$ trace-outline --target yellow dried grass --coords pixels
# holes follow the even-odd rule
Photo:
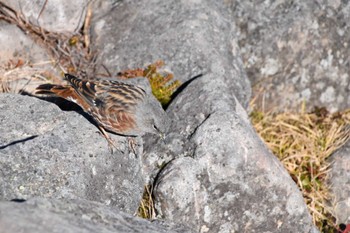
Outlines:
[[[336,232],[335,218],[332,213],[332,210],[327,203],[331,201],[332,196],[327,180],[329,175],[330,167],[329,157],[335,151],[349,140],[350,130],[350,110],[331,114],[323,109],[317,109],[313,112],[307,113],[303,110],[299,113],[283,113],[263,112],[253,108],[253,110],[250,115],[252,122],[258,133],[270,149],[280,160],[300,189],[311,214],[314,224],[319,228],[321,232]]]

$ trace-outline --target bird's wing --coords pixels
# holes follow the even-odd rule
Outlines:
[[[114,132],[127,135],[137,135],[131,131],[135,130],[137,126],[135,116],[135,106],[139,103],[144,99],[146,94],[144,90],[136,86],[116,81],[101,81],[95,86],[96,90],[95,108],[99,116],[94,116],[104,118],[99,120],[104,122],[106,128]]]
[[[86,81],[78,78],[74,76],[69,74],[65,74],[65,78],[68,80],[72,87],[76,90],[77,94],[89,104],[92,106],[96,105],[95,104],[96,94],[96,85],[94,82],[90,81]]]
[[[66,73],[66,78],[81,97],[90,104],[99,108],[113,109],[113,111],[129,111],[133,107],[143,100],[146,94],[142,88],[132,85],[121,82],[108,80],[94,81],[90,81],[82,80]]]
[[[78,94],[84,101],[89,103],[91,107],[88,111],[103,127],[113,132],[121,134],[128,134],[127,132],[136,127],[134,107],[139,103],[144,100],[146,93],[143,89],[134,85],[128,84],[121,82],[109,80],[91,81],[82,80],[67,74],[66,77]]]

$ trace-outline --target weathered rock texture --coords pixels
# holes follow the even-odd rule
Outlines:
[[[23,229],[28,232],[32,229],[50,231],[50,226],[41,226],[47,215],[56,223],[74,232],[84,225],[81,232],[110,232],[116,229],[113,223],[121,223],[120,232],[155,232],[174,229],[175,232],[184,232],[173,228],[155,228],[130,217],[110,217],[112,210],[102,204],[117,208],[132,215],[137,207],[146,180],[154,185],[154,195],[158,216],[175,223],[185,224],[196,232],[316,232],[300,192],[280,163],[267,149],[253,129],[245,112],[251,95],[250,85],[241,59],[239,43],[242,47],[245,63],[249,55],[243,50],[247,49],[235,25],[236,21],[240,27],[240,21],[234,19],[227,9],[231,6],[235,13],[240,12],[233,2],[229,6],[219,1],[192,0],[186,1],[169,1],[152,0],[148,1],[132,1],[94,2],[95,6],[102,6],[101,10],[96,10],[92,19],[91,32],[92,50],[99,52],[97,59],[99,72],[107,70],[112,74],[128,68],[138,68],[160,59],[164,60],[168,70],[184,83],[167,110],[171,120],[171,131],[163,142],[150,137],[137,140],[137,156],[130,151],[126,138],[112,135],[120,150],[116,154],[110,155],[105,139],[97,132],[97,128],[80,113],[62,111],[55,105],[30,97],[0,94],[0,199],[5,200],[38,197],[50,198],[54,200],[34,200],[23,204],[4,202],[0,203],[0,215],[6,214],[5,223],[12,227],[10,233]],[[264,67],[264,74],[271,76],[278,74],[280,64],[273,59],[265,64],[265,60],[256,64]],[[270,51],[267,45],[262,43],[263,48],[256,51]],[[20,221],[15,217],[21,214],[25,216]],[[282,29],[287,31],[289,24],[285,23]],[[289,47],[282,40],[281,48]],[[100,202],[97,206],[87,201]],[[64,204],[69,199],[73,199],[69,205]],[[236,6],[247,6],[237,2]],[[249,76],[253,72],[248,66]],[[110,215],[99,214],[105,211]],[[190,79],[199,74],[203,76]],[[289,72],[293,68],[284,68]],[[119,220],[127,218],[131,221]],[[19,228],[14,222],[16,218]]]
[[[121,136],[111,135],[120,149],[113,154],[110,153],[107,142],[98,132],[98,128],[77,112],[66,112],[61,110],[54,104],[32,97],[8,94],[0,94],[0,196],[0,200],[25,199],[36,196],[63,199],[85,199],[99,202],[116,207],[132,215],[137,209],[142,193],[144,183],[140,169],[140,155],[135,155],[129,149],[127,139]]]
[[[255,89],[255,94],[260,92],[264,106],[270,108],[276,108],[283,111],[287,109],[299,109],[301,101],[305,100],[310,108],[314,106],[325,106],[332,111],[349,108],[350,104],[350,97],[348,93],[350,89],[349,65],[350,59],[348,38],[350,34],[349,28],[350,24],[350,2],[337,0],[327,0],[325,1],[229,1],[231,6],[239,34],[239,45],[243,57],[244,65]]]
[[[33,62],[34,63],[39,61],[43,62],[45,61],[49,61],[49,58],[45,52],[45,50],[38,45],[29,37],[16,26],[0,20],[0,49],[1,53],[0,62],[1,64],[5,64],[11,59],[17,59],[19,58],[24,60]]]
[[[209,3],[201,1],[183,1],[179,2],[161,1],[140,2],[136,1],[125,1],[105,15],[94,22],[93,27],[94,46],[100,53],[101,62],[113,74],[125,69],[141,67],[160,59],[164,61],[169,69],[177,79],[184,82],[199,74],[209,74],[212,78],[224,76],[230,77],[230,82],[227,82],[225,87],[235,92],[240,102],[246,107],[250,97],[250,86],[241,63],[240,57],[232,54],[238,54],[238,47],[234,41],[235,27],[221,3],[217,2]]]
[[[70,0],[52,0],[48,1],[44,0],[33,1],[19,0],[15,1],[9,0],[2,0],[2,2],[17,12],[18,12],[23,16],[24,20],[33,25],[38,26],[50,32],[67,33],[72,33],[80,30],[81,26],[83,25],[88,3],[88,1],[84,0],[68,1]],[[7,12],[12,12],[10,11],[6,9]]]
[[[114,208],[108,207],[99,203],[79,200],[60,200],[36,198],[25,202],[20,203],[0,201],[0,233],[19,232],[31,232],[41,233],[54,232],[77,233],[99,232],[104,233],[136,233],[140,232],[155,233],[188,233],[193,232],[186,228],[178,225],[173,225],[165,223],[151,223],[143,219],[132,217]]]
[[[163,59],[176,78],[184,81],[201,72],[203,76],[188,82],[183,90],[170,105],[167,111],[172,121],[171,132],[166,141],[166,145],[154,148],[151,144],[145,144],[146,158],[151,158],[154,163],[153,169],[161,172],[156,176],[154,191],[158,215],[172,221],[184,223],[199,232],[310,232],[315,231],[301,195],[297,187],[278,161],[265,147],[252,128],[242,105],[246,107],[249,100],[250,91],[235,39],[236,30],[233,26],[230,16],[221,3],[202,1],[153,1],[142,3],[124,2],[105,17],[101,17],[94,25],[96,45],[102,52],[101,61],[110,71],[115,73],[121,69],[142,66],[145,61]],[[150,171],[151,164],[146,161],[144,170]],[[115,31],[115,21],[120,22],[120,29]],[[154,159],[161,154],[173,155]],[[119,54],[129,54],[130,59]]]
[[[338,224],[343,223],[348,224],[350,221],[350,178],[349,180],[350,174],[350,140],[343,148],[338,151],[331,157],[332,161],[331,172],[331,184],[332,190],[334,194],[334,199],[332,203],[332,208],[333,206],[335,214]]]
[[[229,114],[217,111],[209,116],[190,138],[195,148],[192,156],[178,159],[168,164],[159,176],[156,183],[155,194],[157,202],[157,209],[164,218],[186,223],[195,228],[199,232],[240,232],[244,230],[251,232],[312,232],[312,226],[305,205],[297,188],[279,162],[265,147],[255,133],[244,121],[240,115],[233,112]]]

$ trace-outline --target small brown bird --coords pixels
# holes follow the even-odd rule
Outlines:
[[[77,104],[96,121],[100,130],[108,142],[112,151],[112,146],[115,146],[112,140],[108,135],[105,129],[117,134],[127,136],[141,136],[147,133],[152,133],[163,137],[167,126],[167,120],[166,115],[160,104],[151,93],[146,93],[145,89],[138,86],[119,81],[111,80],[105,80],[91,81],[83,80],[69,74],[64,74],[69,83],[67,86],[48,84],[39,85],[36,89],[36,94],[53,95],[64,98]]]

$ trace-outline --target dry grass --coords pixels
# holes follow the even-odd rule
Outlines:
[[[251,120],[258,133],[272,151],[281,161],[299,187],[302,193],[313,219],[314,224],[319,228],[321,232],[336,232],[335,219],[329,206],[328,202],[330,202],[332,197],[327,180],[330,168],[329,156],[349,139],[350,131],[350,111],[340,112],[333,114],[328,113],[326,109],[322,108],[309,113],[302,111],[299,113],[265,113],[254,109],[251,114]]]
[[[96,61],[98,54],[90,49],[90,36],[89,31],[93,14],[92,10],[91,3],[88,4],[85,18],[83,26],[80,31],[74,34],[67,34],[50,32],[27,21],[23,15],[5,4],[0,2],[0,20],[4,20],[19,27],[23,31],[27,33],[34,41],[46,50],[51,59],[50,61],[43,61],[34,65],[29,61],[24,61],[22,57],[16,61],[9,60],[7,64],[0,64],[0,92],[6,92],[19,93],[26,92],[30,94],[34,92],[36,86],[49,82],[57,84],[64,84],[63,73],[69,73],[82,78],[91,80],[98,79],[98,77],[111,77],[110,73],[102,64],[101,66],[105,69],[106,73],[97,73],[97,69],[98,65]],[[147,78],[150,82],[153,93],[164,107],[170,102],[172,93],[180,86],[179,80],[172,80],[174,76],[170,73],[160,69],[165,63],[161,61],[157,61],[144,69],[140,68],[133,70],[127,70],[120,72],[119,78],[130,78],[142,76]],[[57,72],[48,71],[48,66],[52,71],[52,67],[57,68]],[[41,11],[45,10],[45,3]]]
[[[92,14],[90,5],[88,5],[87,13],[85,19],[83,28],[79,31],[73,34],[69,34],[50,32],[38,26],[34,25],[27,21],[23,15],[5,4],[0,2],[0,19],[17,26],[29,36],[38,44],[45,49],[50,58],[50,61],[37,61],[33,65],[33,61],[23,60],[26,58],[20,58],[16,61],[10,60],[5,64],[0,64],[0,92],[8,92],[19,93],[24,91],[30,93],[35,89],[30,86],[36,86],[43,83],[52,82],[57,84],[61,84],[63,74],[68,72],[86,78],[95,77],[95,59],[96,53],[90,50],[90,39],[89,30]],[[45,10],[45,3],[42,10]]]
[[[50,81],[50,82],[59,83],[63,80],[53,73],[44,68],[51,62],[45,62],[34,64],[28,64],[28,62],[24,63],[20,58],[19,60],[10,60],[6,65],[0,65],[0,92],[7,93],[33,93],[36,87],[41,84]]]
[[[152,194],[153,189],[152,186],[145,186],[145,187],[142,200],[141,200],[137,215],[142,218],[149,219],[153,219],[156,217],[155,213],[155,209]]]
[[[174,77],[172,73],[168,72],[161,68],[165,65],[164,61],[160,60],[149,65],[144,69],[139,68],[126,70],[119,73],[118,78],[122,79],[126,79],[138,77],[144,77],[148,79],[152,90],[152,93],[156,98],[165,108],[169,103],[171,101],[172,95],[181,84],[179,80],[173,80]]]

